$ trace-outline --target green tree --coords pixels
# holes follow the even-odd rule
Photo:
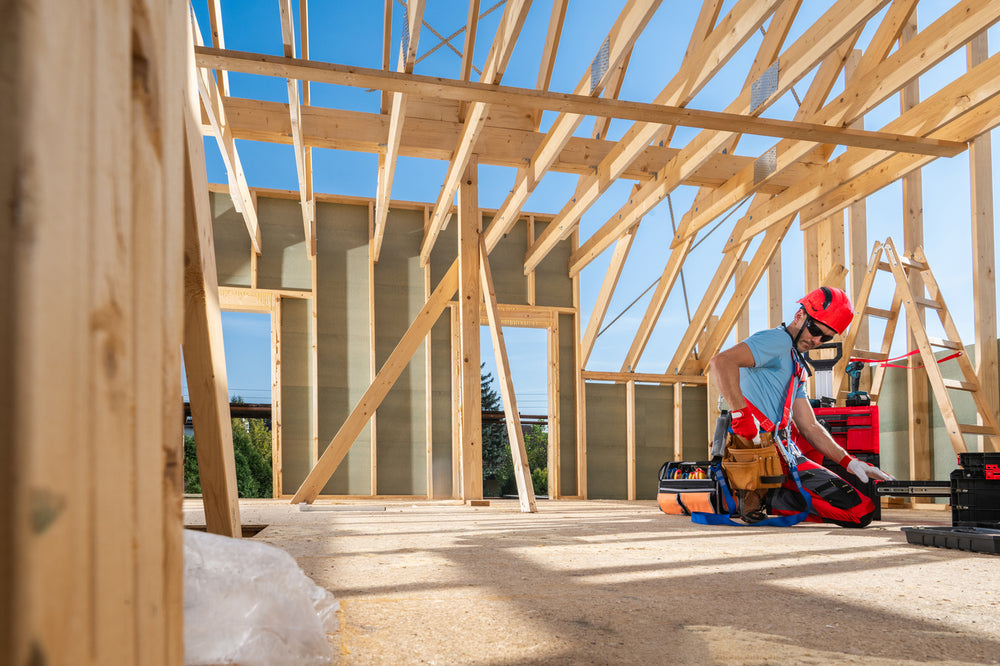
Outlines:
[[[233,418],[231,422],[238,496],[245,498],[272,498],[272,487],[271,432],[264,419]],[[186,434],[184,444],[184,461],[185,493],[201,494],[201,488],[194,437]],[[235,397],[233,403],[243,403],[242,398]]]
[[[547,432],[541,424],[533,424],[525,435],[525,446],[535,495],[542,495],[547,494],[547,467],[548,455]]]
[[[483,481],[492,481],[496,483],[486,483],[485,488],[488,493],[494,485],[497,493],[502,495],[513,481],[513,468],[506,428],[504,422],[491,422],[482,424]],[[501,411],[503,408],[500,394],[493,388],[493,374],[482,371],[486,364],[481,364],[481,392],[482,410],[487,411]]]
[[[483,423],[483,470],[484,480],[495,480],[498,495],[516,494],[517,492],[509,440],[504,422]],[[536,424],[529,429],[524,438],[530,473],[535,494],[542,495],[547,493],[547,434],[544,427]],[[486,411],[501,411],[503,407],[500,395],[493,387],[494,378],[491,373],[485,373],[481,367],[481,387],[482,409]]]

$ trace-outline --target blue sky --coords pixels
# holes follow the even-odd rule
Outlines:
[[[973,342],[972,287],[968,157],[938,159],[923,169],[925,251],[966,344]],[[316,60],[380,68],[383,2],[341,0],[309,3],[310,57]],[[701,3],[686,0],[665,0],[636,44],[620,99],[651,102],[673,76],[684,52]],[[672,235],[670,205],[678,222],[694,198],[694,188],[681,187],[645,217],[605,321],[610,322],[661,275]],[[574,0],[569,5],[550,89],[570,93],[585,72],[625,2],[621,0]],[[228,313],[223,318],[230,390],[250,401],[266,401],[270,394],[268,317]],[[271,0],[221,0],[226,48],[272,54],[283,53],[277,1]],[[314,148],[314,187],[317,192],[375,197],[377,156]],[[544,335],[538,330],[505,329],[520,411],[540,414],[545,410]],[[240,140],[237,145],[249,183],[252,187],[298,189],[292,147]],[[502,82],[506,85],[534,88],[552,3],[537,1],[532,7]],[[687,324],[685,290],[677,283],[637,370],[662,373]],[[392,195],[396,199],[434,203],[447,168],[446,162],[399,158]],[[647,293],[599,338],[587,369],[618,371],[648,302]],[[698,245],[685,264],[684,285],[692,313],[717,265],[721,246],[744,207]],[[761,41],[758,33],[689,106],[702,109],[723,110],[743,85],[749,63]],[[868,198],[868,246],[889,236],[902,245],[902,188],[897,182]],[[377,113],[379,93],[327,85],[312,85],[311,104]],[[788,317],[802,291],[802,235],[795,223],[783,244],[783,289]],[[529,199],[525,211],[555,214],[573,193],[578,177],[550,172]],[[624,204],[632,183],[624,180],[609,189],[581,220],[581,238],[586,239]],[[233,96],[288,101],[285,80],[233,73],[230,77]],[[446,37],[464,27],[468,3],[451,0],[429,0],[424,20]],[[487,208],[498,208],[514,182],[514,169],[484,165],[480,167],[480,204]],[[611,255],[607,251],[581,273],[581,327],[585,325]],[[923,99],[966,70],[963,48],[920,79]],[[445,45],[415,65],[415,73],[456,77],[460,58]],[[482,68],[503,6],[480,21],[474,63]],[[834,2],[807,0],[801,8],[786,47]],[[866,128],[877,129],[898,115],[898,97],[893,96],[867,116]],[[225,171],[214,139],[205,139],[209,181],[226,183]],[[925,0],[918,5],[919,24],[922,29],[955,3],[942,0]],[[772,138],[744,136],[736,153],[756,157],[777,142]],[[760,287],[750,301],[751,330],[766,327],[765,292]],[[788,95],[764,113],[765,117],[791,119],[795,112],[795,101]],[[426,26],[421,32],[418,60],[439,43]],[[398,48],[402,6],[395,1],[393,63]],[[209,25],[205,0],[195,0],[194,7],[204,33]],[[891,284],[873,294],[872,305],[888,306]],[[697,131],[679,127],[672,145],[682,147]],[[618,139],[631,123],[614,120],[608,135]],[[867,45],[881,12],[863,33],[858,47]],[[995,26],[989,30],[991,56],[1000,40]],[[493,368],[488,336],[484,336],[483,358]],[[588,119],[579,126],[578,135],[589,135],[593,122]],[[809,76],[794,87],[801,98],[808,86]],[[895,351],[903,351],[902,331],[897,331]],[[494,6],[496,0],[482,0],[481,13]],[[451,41],[461,51],[464,33]],[[555,115],[543,116],[543,131]],[[994,139],[994,163],[1000,149]],[[728,0],[723,14],[735,3]]]

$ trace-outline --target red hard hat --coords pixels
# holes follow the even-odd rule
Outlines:
[[[837,288],[821,287],[809,293],[798,301],[803,307],[807,314],[815,320],[833,329],[839,334],[844,332],[852,320],[854,315],[853,308],[849,298],[845,292]]]

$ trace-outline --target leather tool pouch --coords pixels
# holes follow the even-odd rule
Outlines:
[[[761,435],[761,446],[735,435],[730,437],[727,453],[721,464],[731,487],[738,490],[753,490],[775,488],[780,486],[785,479],[781,466],[779,455],[770,434],[765,433]]]

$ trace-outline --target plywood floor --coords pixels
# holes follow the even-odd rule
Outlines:
[[[705,527],[660,512],[652,501],[540,501],[538,514],[520,514],[516,501],[492,501],[489,507],[470,507],[458,503],[392,502],[319,502],[305,513],[286,501],[241,501],[242,523],[268,525],[253,538],[286,549],[314,581],[330,590],[341,603],[339,634],[331,637],[344,664],[821,664],[1000,663],[1000,556],[908,545],[901,525],[950,525],[950,512],[885,509],[882,520],[863,530],[805,524],[790,528]],[[185,500],[185,524],[204,524],[199,500]]]

